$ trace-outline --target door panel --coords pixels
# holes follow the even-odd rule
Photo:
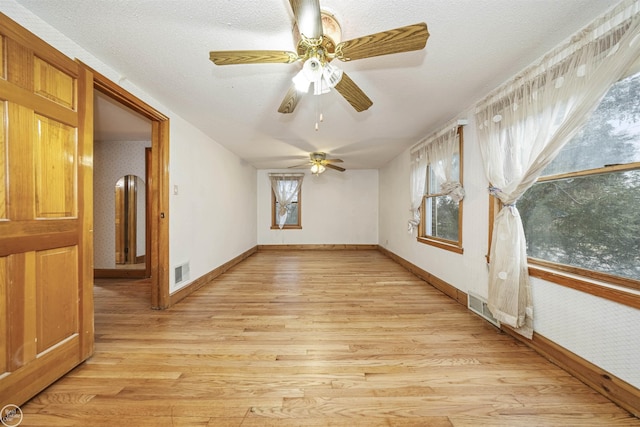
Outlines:
[[[34,67],[34,92],[72,110],[75,106],[75,102],[74,78],[59,70],[47,62],[35,56]]]
[[[9,180],[8,193],[8,220],[15,221],[34,219],[34,207],[32,202],[34,198],[33,175],[33,144],[30,144],[34,126],[33,121],[33,111],[23,106],[13,102],[8,102],[8,114],[5,119],[8,124],[8,156],[7,173]]]
[[[91,263],[93,254],[92,217],[92,129],[87,114],[92,114],[92,93],[86,93],[92,85],[91,76],[75,62],[68,59],[0,13],[0,32],[2,39],[0,54],[7,78],[0,78],[1,121],[0,136],[0,217],[0,335],[0,407],[10,404],[20,405],[91,355],[93,346],[93,311]]]
[[[37,114],[35,120],[36,132],[34,144],[35,176],[36,218],[54,218],[75,217],[77,204],[76,195],[76,180],[77,160],[76,137],[74,128]]]
[[[38,325],[37,334],[37,350],[38,354],[78,332],[78,312],[77,291],[76,287],[78,266],[77,255],[77,247],[62,248],[36,252],[37,302],[36,312]]]

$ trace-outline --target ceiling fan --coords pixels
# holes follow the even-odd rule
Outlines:
[[[341,159],[328,159],[325,152],[313,152],[309,154],[310,159],[309,162],[299,165],[289,167],[291,168],[310,167],[312,173],[317,175],[324,172],[328,168],[342,172],[344,172],[346,169],[332,163],[341,163],[344,161]]]
[[[294,35],[299,36],[296,52],[271,50],[210,51],[210,60],[217,65],[271,63],[291,63],[299,61],[303,62],[302,70],[292,79],[293,83],[282,101],[278,111],[285,114],[293,112],[302,94],[308,91],[312,82],[314,86],[314,94],[318,95],[329,92],[333,87],[359,112],[367,110],[373,103],[348,75],[330,63],[334,59],[348,61],[390,54],[419,50],[425,47],[429,34],[425,23],[414,24],[345,41],[333,40],[339,36],[340,28],[332,15],[321,11],[318,0],[289,0],[295,17]]]

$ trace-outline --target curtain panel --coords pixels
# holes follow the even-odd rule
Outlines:
[[[460,176],[453,176],[453,168],[455,155],[459,153],[459,139],[458,126],[457,123],[448,126],[426,146],[427,160],[437,180],[440,184],[439,192],[446,195],[456,203],[461,201],[464,197],[464,190],[461,184],[458,180]]]
[[[456,202],[461,201],[464,196],[464,190],[453,174],[454,155],[459,152],[458,120],[446,125],[443,129],[424,139],[410,150],[410,177],[411,205],[410,209],[412,216],[408,221],[408,230],[411,234],[418,228],[421,218],[420,208],[424,197],[427,193],[426,185],[427,181],[428,165],[432,168],[438,180],[441,184],[440,189],[441,193],[448,195]]]
[[[410,177],[411,205],[410,210],[412,215],[408,222],[408,231],[411,235],[415,231],[417,231],[421,219],[420,208],[426,189],[426,180],[427,166],[426,149],[423,145],[410,153],[411,165]]]
[[[290,211],[292,202],[295,197],[298,193],[304,177],[304,174],[269,174],[270,184],[279,207],[279,209],[276,213],[277,219],[277,223],[280,229],[283,229],[288,215]]]
[[[533,332],[533,309],[528,271],[525,235],[516,203],[520,196],[533,185],[543,170],[571,138],[579,132],[612,84],[627,74],[640,55],[640,0],[624,0],[599,19],[577,34],[566,44],[550,52],[535,64],[492,93],[476,106],[476,121],[479,142],[490,193],[502,202],[503,207],[495,218],[490,255],[488,306],[495,317],[530,339]]]

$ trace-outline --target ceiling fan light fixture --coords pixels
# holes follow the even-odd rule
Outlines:
[[[316,57],[311,57],[305,61],[303,66],[302,71],[309,82],[315,82],[319,81],[322,77],[323,73],[323,66],[320,60]]]
[[[321,95],[330,92],[330,88],[323,77],[321,79],[315,82],[314,83],[314,95]]]
[[[333,88],[339,83],[343,75],[343,71],[337,67],[334,66],[327,62],[324,66],[322,71],[323,79],[328,87]]]
[[[325,166],[319,163],[314,163],[311,167],[311,173],[317,175],[321,174],[322,173],[326,170]]]
[[[311,83],[307,78],[304,73],[304,70],[300,70],[292,79],[293,84],[294,83],[295,87],[298,92],[306,93],[310,90],[309,89]]]

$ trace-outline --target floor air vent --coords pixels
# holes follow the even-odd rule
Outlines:
[[[175,267],[174,274],[174,284],[178,284],[189,279],[189,263],[187,262]]]
[[[469,291],[468,296],[468,308],[472,311],[479,315],[489,322],[498,327],[500,326],[499,321],[493,316],[491,312],[488,308],[487,303],[485,299]]]

